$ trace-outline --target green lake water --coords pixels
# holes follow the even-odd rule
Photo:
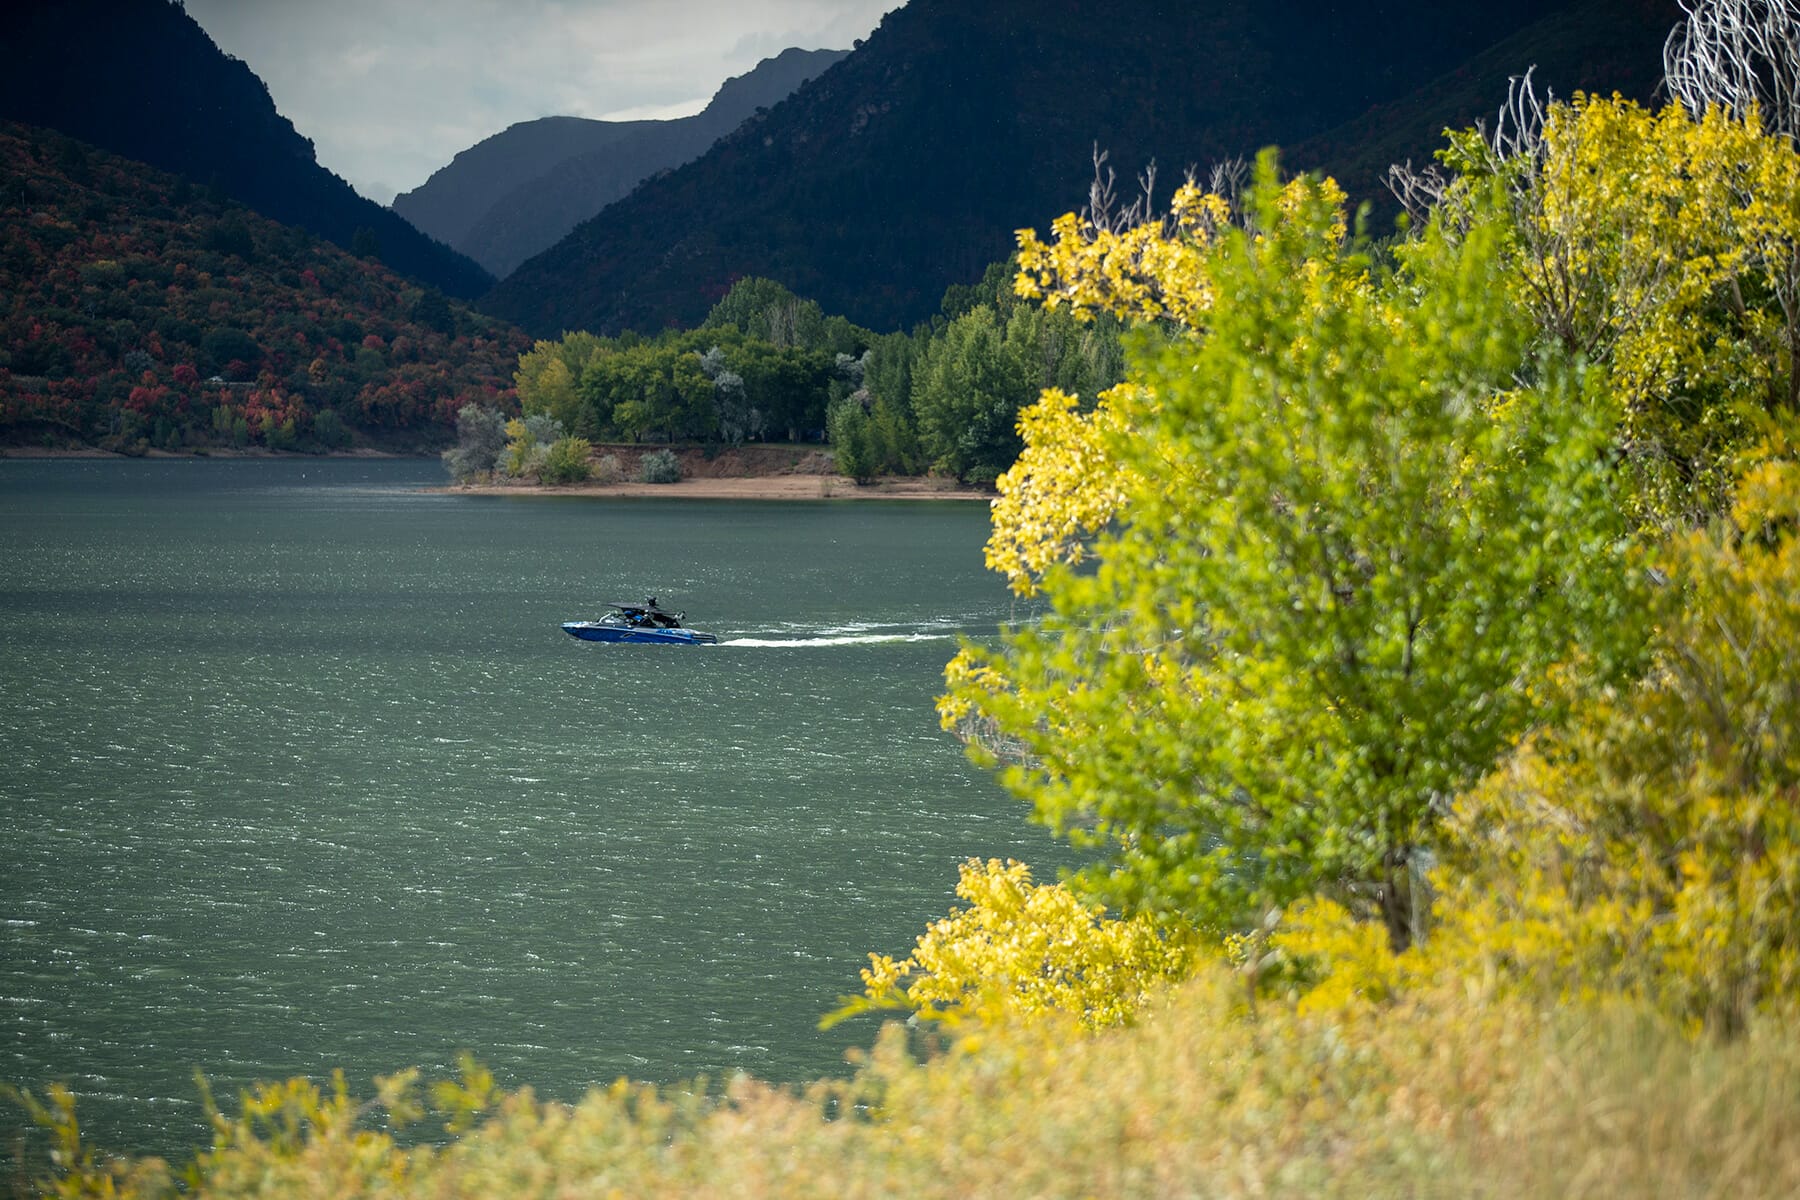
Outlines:
[[[1049,869],[1066,858],[936,725],[931,705],[958,632],[984,638],[1020,612],[981,561],[985,506],[841,501],[796,504],[429,495],[443,470],[422,461],[11,461],[0,469],[0,1080],[72,1085],[93,1140],[112,1150],[182,1154],[202,1138],[194,1070],[228,1098],[246,1081],[345,1069],[354,1087],[409,1064],[442,1074],[468,1049],[509,1085],[568,1100],[621,1075],[664,1082],[737,1070],[784,1082],[833,1072],[870,1027],[815,1028],[873,950],[897,953],[950,904],[959,860],[1012,855]],[[575,642],[557,624],[651,592],[724,641],[719,647],[620,647]]]

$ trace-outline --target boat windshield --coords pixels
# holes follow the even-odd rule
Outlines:
[[[680,628],[680,614],[673,614],[658,608],[628,605],[614,605],[614,611],[602,618],[602,623],[637,628]]]

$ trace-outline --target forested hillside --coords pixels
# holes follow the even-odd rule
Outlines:
[[[163,0],[15,0],[0,11],[0,118],[58,130],[109,151],[179,174],[249,206],[273,220],[305,228],[343,248],[375,246],[381,260],[397,272],[461,298],[477,296],[493,281],[477,264],[420,233],[390,210],[358,195],[346,182],[317,164],[312,144],[277,111],[265,85],[244,62],[222,53],[179,4]]]
[[[553,116],[513,126],[463,151],[418,188],[395,197],[393,208],[416,226],[471,257],[500,278],[629,191],[649,175],[688,162],[760,109],[776,105],[797,87],[843,57],[843,51],[787,49],[741,76],[726,80],[704,111],[686,118],[616,122]]]
[[[1152,159],[1162,165],[1165,192],[1186,166],[1254,153],[1266,144],[1296,145],[1408,95],[1501,40],[1558,13],[1598,6],[1613,16],[1578,28],[1641,66],[1606,85],[1645,95],[1660,70],[1660,44],[1678,10],[1669,0],[1547,0],[1481,9],[1407,1],[1374,11],[1324,3],[1257,7],[1221,2],[1151,6],[1108,0],[968,5],[945,0],[915,0],[895,12],[842,64],[779,108],[741,128],[693,163],[648,183],[504,280],[482,304],[544,337],[575,327],[608,333],[696,324],[739,276],[767,276],[878,332],[905,327],[929,314],[948,285],[972,281],[1011,249],[1011,230],[1080,205],[1087,194],[1095,146],[1105,150],[1126,181]],[[1395,157],[1425,159],[1457,112],[1444,109],[1418,144]],[[1304,165],[1329,167],[1363,149],[1338,142]],[[1483,108],[1504,98],[1503,79]],[[1587,75],[1557,88],[1602,82]]]
[[[126,451],[217,446],[323,450],[363,444],[415,450],[447,440],[461,404],[473,401],[510,409],[515,358],[530,343],[515,329],[295,227],[279,225],[188,181],[113,155],[53,131],[0,123],[0,157],[5,185],[0,208],[0,441],[45,446],[95,444]]]

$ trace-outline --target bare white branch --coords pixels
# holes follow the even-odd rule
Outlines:
[[[1410,159],[1404,164],[1389,165],[1385,182],[1388,188],[1415,223],[1424,223],[1443,198],[1450,181],[1449,176],[1435,164],[1428,164],[1423,168],[1415,169]]]
[[[1166,237],[1175,233],[1173,214],[1157,211],[1154,196],[1158,175],[1158,165],[1152,160],[1138,176],[1136,194],[1129,203],[1122,202],[1116,193],[1116,173],[1108,164],[1108,153],[1096,147],[1093,154],[1094,178],[1090,184],[1088,206],[1079,214],[1083,224],[1093,233],[1120,233],[1150,223],[1160,222]],[[1240,156],[1214,164],[1210,172],[1209,191],[1225,198],[1235,214],[1238,210],[1239,197],[1250,176],[1250,164]],[[1184,175],[1185,184],[1194,184],[1198,175],[1191,166]]]
[[[1741,119],[1754,103],[1759,109],[1766,131],[1800,141],[1800,5],[1793,0],[1679,0],[1688,18],[1671,32],[1664,49],[1665,78],[1670,92],[1697,120],[1711,106],[1720,106]]]
[[[1538,168],[1544,157],[1544,129],[1546,114],[1555,97],[1547,88],[1540,97],[1533,80],[1534,66],[1523,75],[1510,77],[1507,95],[1499,109],[1491,132],[1484,121],[1474,125],[1488,168],[1498,174],[1509,162],[1526,168],[1507,172],[1522,207],[1531,206],[1538,183]],[[1384,182],[1419,226],[1442,204],[1452,181],[1450,176],[1434,164],[1416,169],[1409,160],[1404,164],[1390,165]]]
[[[1096,146],[1093,155],[1095,178],[1090,184],[1089,205],[1080,215],[1084,223],[1098,232],[1118,233],[1152,220],[1156,166],[1153,160],[1138,177],[1138,194],[1128,203],[1121,203],[1115,192],[1116,174],[1107,163],[1109,154]]]
[[[1554,93],[1547,89],[1541,100],[1532,81],[1535,65],[1523,75],[1510,77],[1507,98],[1498,111],[1494,132],[1488,143],[1503,161],[1526,155],[1534,160],[1541,158],[1546,108],[1555,101]]]

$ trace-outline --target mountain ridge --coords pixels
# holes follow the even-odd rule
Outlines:
[[[499,278],[562,238],[580,221],[594,216],[648,176],[689,161],[762,108],[770,107],[844,57],[846,51],[787,49],[743,74],[725,80],[702,112],[683,118],[614,122],[555,116],[516,124],[461,152],[419,187],[395,197],[393,209],[425,231],[471,257]]]
[[[423,232],[450,246],[464,237],[471,226],[522,177],[532,178],[573,153],[584,153],[621,140],[634,129],[651,122],[609,122],[569,116],[550,116],[517,123],[460,151],[416,188],[397,194],[389,206]]]

